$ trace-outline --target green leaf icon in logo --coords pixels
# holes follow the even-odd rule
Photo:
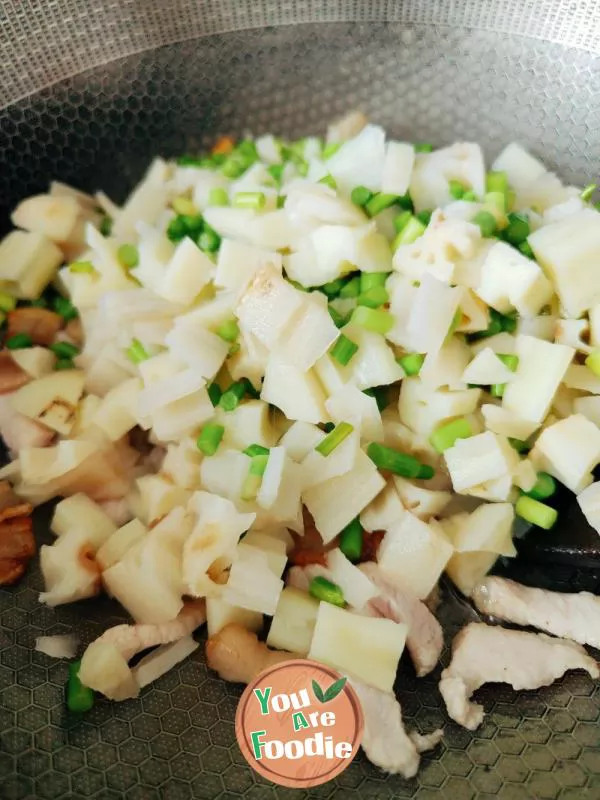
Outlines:
[[[317,681],[313,679],[312,682],[312,688],[316,698],[322,703],[326,702],[325,701],[325,697],[323,692],[320,686]]]
[[[347,677],[343,677],[335,681],[324,693],[316,680],[312,680],[312,687],[316,698],[322,703],[326,703],[334,699],[338,696],[343,689],[347,681]]]

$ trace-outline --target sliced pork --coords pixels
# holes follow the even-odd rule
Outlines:
[[[470,730],[476,729],[482,722],[484,715],[483,706],[470,701],[471,694],[484,684],[490,682],[509,683],[515,690],[534,689],[549,685],[568,671],[574,669],[584,669],[593,678],[598,678],[600,674],[596,661],[579,645],[569,641],[552,638],[546,635],[506,629],[481,623],[471,623],[461,630],[454,639],[451,664],[443,672],[439,687],[450,717]]]
[[[269,649],[265,643],[258,640],[256,635],[239,625],[235,624],[229,624],[208,639],[206,646],[206,657],[208,666],[217,672],[221,678],[231,682],[248,683],[257,675],[268,667],[278,663],[290,660],[299,656],[293,653]]]
[[[472,599],[478,610],[485,614],[520,625],[534,627],[556,636],[571,639],[580,644],[600,648],[600,598],[588,592],[572,593],[561,593],[525,586],[508,579],[497,577],[488,577],[472,591]]]

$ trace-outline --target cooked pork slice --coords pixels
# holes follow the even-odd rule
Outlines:
[[[0,395],[0,434],[6,445],[13,453],[18,454],[21,449],[29,447],[44,447],[50,444],[55,436],[55,432],[44,425],[20,413],[13,408],[11,400],[12,393]]]
[[[217,672],[222,679],[232,682],[249,683],[261,672],[274,664],[298,658],[297,654],[286,651],[272,650],[263,642],[259,641],[256,635],[239,625],[232,623],[227,625],[206,641],[206,658],[208,666]]]
[[[432,671],[438,662],[443,646],[443,631],[438,621],[425,604],[408,589],[400,586],[389,577],[373,562],[368,562],[360,566],[361,571],[375,584],[379,591],[379,595],[371,600],[368,605],[380,616],[408,625],[408,633],[406,643],[418,676],[422,677]]]
[[[481,623],[471,623],[459,632],[453,642],[452,660],[448,668],[443,671],[439,687],[450,717],[468,729],[475,730],[481,723],[485,714],[482,706],[470,701],[471,694],[487,682],[509,683],[515,689],[534,689],[550,684],[568,671],[574,669],[585,669],[594,679],[600,676],[597,662],[579,645],[569,641],[552,638],[546,635],[506,629]]]
[[[379,690],[349,676],[349,681],[355,690],[360,700],[364,717],[364,729],[362,746],[370,761],[387,772],[409,778],[413,777],[417,772],[420,760],[419,753],[436,746],[442,735],[441,729],[427,736],[413,733],[408,735],[404,727],[400,704],[392,693]]]
[[[588,592],[572,593],[561,593],[525,586],[510,580],[498,577],[487,577],[473,591],[472,598],[478,610],[485,614],[520,625],[534,627],[556,636],[571,639],[580,644],[600,648],[600,598]]]

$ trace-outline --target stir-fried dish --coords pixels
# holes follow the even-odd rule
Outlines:
[[[354,112],[319,137],[285,142],[271,135],[237,141],[222,136],[208,156],[155,161],[123,206],[54,182],[48,193],[24,200],[13,212],[14,230],[0,244],[0,307],[6,324],[0,356],[0,431],[12,457],[0,474],[0,583],[17,581],[34,552],[30,513],[33,507],[59,497],[51,523],[56,540],[38,553],[45,585],[39,601],[53,607],[106,593],[121,603],[133,623],[109,629],[72,664],[67,702],[74,712],[90,708],[96,691],[116,701],[130,698],[199,647],[191,634],[207,622],[207,663],[228,681],[248,682],[266,666],[294,655],[314,658],[348,675],[365,709],[365,753],[382,769],[412,777],[421,751],[437,744],[442,732],[406,734],[393,687],[405,647],[419,677],[437,668],[444,639],[434,600],[443,574],[486,615],[545,631],[539,634],[473,622],[459,633],[439,687],[451,718],[471,729],[482,723],[483,709],[469,698],[485,681],[507,681],[517,688],[536,688],[577,667],[598,678],[598,666],[582,645],[598,645],[593,627],[600,601],[590,595],[559,595],[487,576],[499,557],[513,558],[516,519],[550,531],[559,515],[553,500],[559,482],[574,493],[590,525],[600,532],[600,484],[592,478],[600,459],[600,217],[591,199],[595,188],[569,187],[517,143],[510,144],[486,167],[480,144],[460,142],[440,149],[387,139],[383,129]],[[77,641],[39,641],[42,651],[73,657]]]

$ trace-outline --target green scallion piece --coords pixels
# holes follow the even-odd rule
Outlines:
[[[329,433],[334,430],[335,426],[335,424],[331,422],[326,422],[328,423],[321,423],[320,426],[323,431],[328,434]]]
[[[131,244],[123,244],[118,248],[117,255],[119,261],[124,268],[129,269],[135,268],[139,263],[139,255],[137,247]]]
[[[197,448],[206,456],[210,457],[216,453],[223,438],[225,430],[224,426],[214,423],[210,423],[203,427],[196,441]]]
[[[242,176],[241,175],[245,172],[249,165],[245,164],[235,153],[229,157],[222,163],[221,171],[224,176],[231,179],[235,179]]]
[[[585,365],[598,377],[600,377],[600,350],[595,350],[586,357],[585,361]]]
[[[525,241],[518,245],[519,251],[529,259],[535,260],[535,255],[528,241]]]
[[[11,295],[5,292],[0,292],[0,311],[5,312],[9,312],[15,309],[17,304],[17,300]]]
[[[394,318],[392,314],[387,311],[370,308],[362,305],[356,307],[352,314],[351,321],[366,330],[384,335],[388,333],[394,326]]]
[[[528,219],[525,215],[513,212],[508,214],[508,224],[502,233],[502,237],[513,246],[518,247],[525,243],[531,231]]]
[[[240,332],[239,325],[235,319],[231,319],[222,323],[216,328],[215,333],[222,339],[227,342],[232,343],[238,339]]]
[[[343,607],[346,605],[342,589],[336,584],[321,576],[317,576],[311,580],[309,587],[309,594],[320,601],[329,603],[336,606]]]
[[[370,217],[374,217],[382,211],[396,203],[397,199],[397,195],[380,192],[371,197],[365,206],[365,210]]]
[[[585,202],[587,202],[590,200],[597,188],[597,184],[591,183],[584,188],[580,194],[580,198]]]
[[[360,294],[357,300],[357,305],[375,309],[379,308],[389,302],[389,295],[384,286],[376,286]]]
[[[243,451],[244,454],[252,458],[259,455],[269,455],[270,451],[268,447],[265,447],[259,444],[254,443],[250,445],[245,449]]]
[[[75,365],[72,359],[64,358],[63,359],[59,359],[55,362],[54,366],[54,370],[57,371],[74,369]]]
[[[429,440],[431,444],[438,453],[442,453],[446,450],[454,446],[457,440],[471,437],[473,433],[472,427],[468,420],[464,418],[459,418],[443,425],[436,429],[430,436]]]
[[[113,222],[109,216],[105,215],[102,219],[99,226],[99,231],[103,237],[107,237],[111,235]]]
[[[197,215],[198,211],[196,207],[192,201],[185,197],[181,196],[174,199],[172,203],[172,207],[176,214],[184,216],[193,216]]]
[[[423,142],[414,144],[414,149],[416,153],[429,153],[433,151],[433,145],[429,143]]]
[[[345,283],[342,277],[321,286],[320,289],[330,300],[338,296]]]
[[[406,227],[413,217],[413,213],[409,210],[405,210],[395,217],[393,221],[394,228],[397,234],[398,234]]]
[[[518,439],[512,437],[508,437],[508,441],[511,447],[521,454],[524,454],[530,451],[531,448],[528,442]]]
[[[217,407],[222,395],[222,391],[220,387],[217,383],[214,382],[208,385],[207,390],[208,395],[213,407]]]
[[[514,373],[517,370],[519,362],[519,356],[512,354],[497,354],[497,358]]]
[[[273,179],[278,187],[280,186],[283,178],[283,174],[285,166],[284,164],[274,164],[267,167],[267,171]]]
[[[251,192],[237,192],[234,196],[232,205],[237,208],[257,210],[263,209],[266,204],[266,195],[262,192],[255,191]]]
[[[345,335],[341,334],[330,350],[331,356],[339,363],[344,366],[348,364],[360,347]]]
[[[400,245],[407,245],[412,243],[422,235],[426,231],[426,227],[416,216],[411,216],[411,218],[393,240],[391,247],[394,253]]]
[[[506,195],[509,189],[508,180],[506,173],[502,171],[490,171],[486,177],[486,192],[497,192]]]
[[[358,516],[344,528],[340,534],[339,547],[342,553],[353,563],[359,562],[361,556],[363,547],[363,529]]]
[[[50,345],[48,349],[52,351],[58,358],[72,359],[81,352],[77,346],[69,342],[63,341],[59,341]]]
[[[232,383],[226,391],[222,395],[219,401],[219,405],[224,411],[229,412],[235,410],[246,393],[246,385],[241,381]]]
[[[96,271],[91,261],[80,260],[82,261],[76,261],[72,263],[68,266],[69,271],[75,274],[94,274]]]
[[[462,199],[465,202],[477,202],[477,196],[474,191],[470,190],[468,190],[463,194]]]
[[[341,422],[335,426],[335,427],[315,448],[316,451],[325,457],[329,456],[354,430],[354,426],[346,422]]]
[[[84,713],[90,710],[94,704],[94,694],[92,689],[83,685],[80,680],[79,672],[82,661],[78,660],[69,664],[69,670],[66,688],[66,697],[68,710],[75,713]]]
[[[397,358],[397,362],[402,368],[407,376],[415,376],[419,374],[425,359],[425,355],[416,353],[409,353],[405,355]]]
[[[418,220],[426,227],[429,225],[433,212],[431,209],[427,209],[420,212],[415,215]]]
[[[473,224],[478,225],[484,238],[492,238],[496,233],[498,228],[496,219],[494,215],[488,211],[480,210],[471,220]]]
[[[246,477],[242,486],[241,495],[242,499],[248,501],[255,499],[258,493],[267,464],[269,455],[257,455],[251,458],[251,462],[248,474]]]
[[[553,527],[558,517],[558,513],[555,509],[528,496],[522,494],[518,499],[515,505],[515,511],[517,515],[526,521],[543,529],[548,530]]]
[[[217,251],[221,244],[221,238],[217,232],[205,223],[204,228],[197,238],[196,242],[200,250],[206,253],[213,253]]]
[[[69,299],[58,295],[54,300],[54,310],[67,321],[69,321],[78,317],[78,312]]]
[[[370,200],[373,196],[373,194],[370,190],[363,186],[356,186],[351,192],[350,198],[352,202],[356,205],[360,207],[365,207]]]
[[[505,382],[500,384],[494,384],[490,386],[490,394],[494,397],[502,398],[504,394],[506,386]]]
[[[188,233],[185,223],[182,217],[176,215],[169,223],[166,232],[167,238],[174,243],[181,241]]]
[[[452,197],[457,200],[463,199],[464,194],[470,189],[459,181],[452,178],[449,182],[449,192]]]
[[[343,143],[341,142],[332,142],[325,145],[322,152],[322,156],[323,160],[326,160],[333,156],[341,147]]]
[[[334,178],[329,173],[319,180],[319,183],[323,184],[327,186],[333,190],[337,190],[337,184]]]
[[[209,206],[216,206],[225,207],[229,205],[229,197],[227,192],[225,188],[219,187],[213,187],[209,192],[208,198],[208,202]]]
[[[135,364],[141,363],[141,362],[146,360],[150,357],[142,344],[138,339],[134,338],[129,348],[125,352],[128,358]]]
[[[330,303],[328,306],[328,311],[336,327],[339,329],[343,327],[348,323],[350,315],[346,314],[342,314],[333,306]]]
[[[517,312],[513,311],[506,314],[500,315],[500,323],[503,332],[511,333],[509,334],[515,333],[517,326]]]
[[[390,403],[388,391],[388,387],[384,386],[373,387],[363,390],[364,394],[375,399],[379,412],[383,411]]]
[[[556,481],[552,476],[545,472],[538,472],[536,482],[532,489],[522,493],[525,495],[539,501],[544,500],[554,495],[557,489]]]
[[[422,463],[412,456],[393,449],[381,444],[373,442],[367,446],[367,455],[379,469],[386,470],[403,477],[415,479],[431,479],[434,474],[434,469],[430,466]]]
[[[5,345],[7,348],[12,350],[19,349],[29,348],[33,346],[33,342],[32,338],[29,334],[25,333],[17,333],[6,340]]]
[[[390,273],[382,272],[363,272],[360,276],[360,292],[367,292],[371,289],[377,287],[384,287]]]
[[[359,276],[354,276],[345,282],[339,292],[339,297],[343,299],[350,299],[358,297],[361,289],[360,278]]]

